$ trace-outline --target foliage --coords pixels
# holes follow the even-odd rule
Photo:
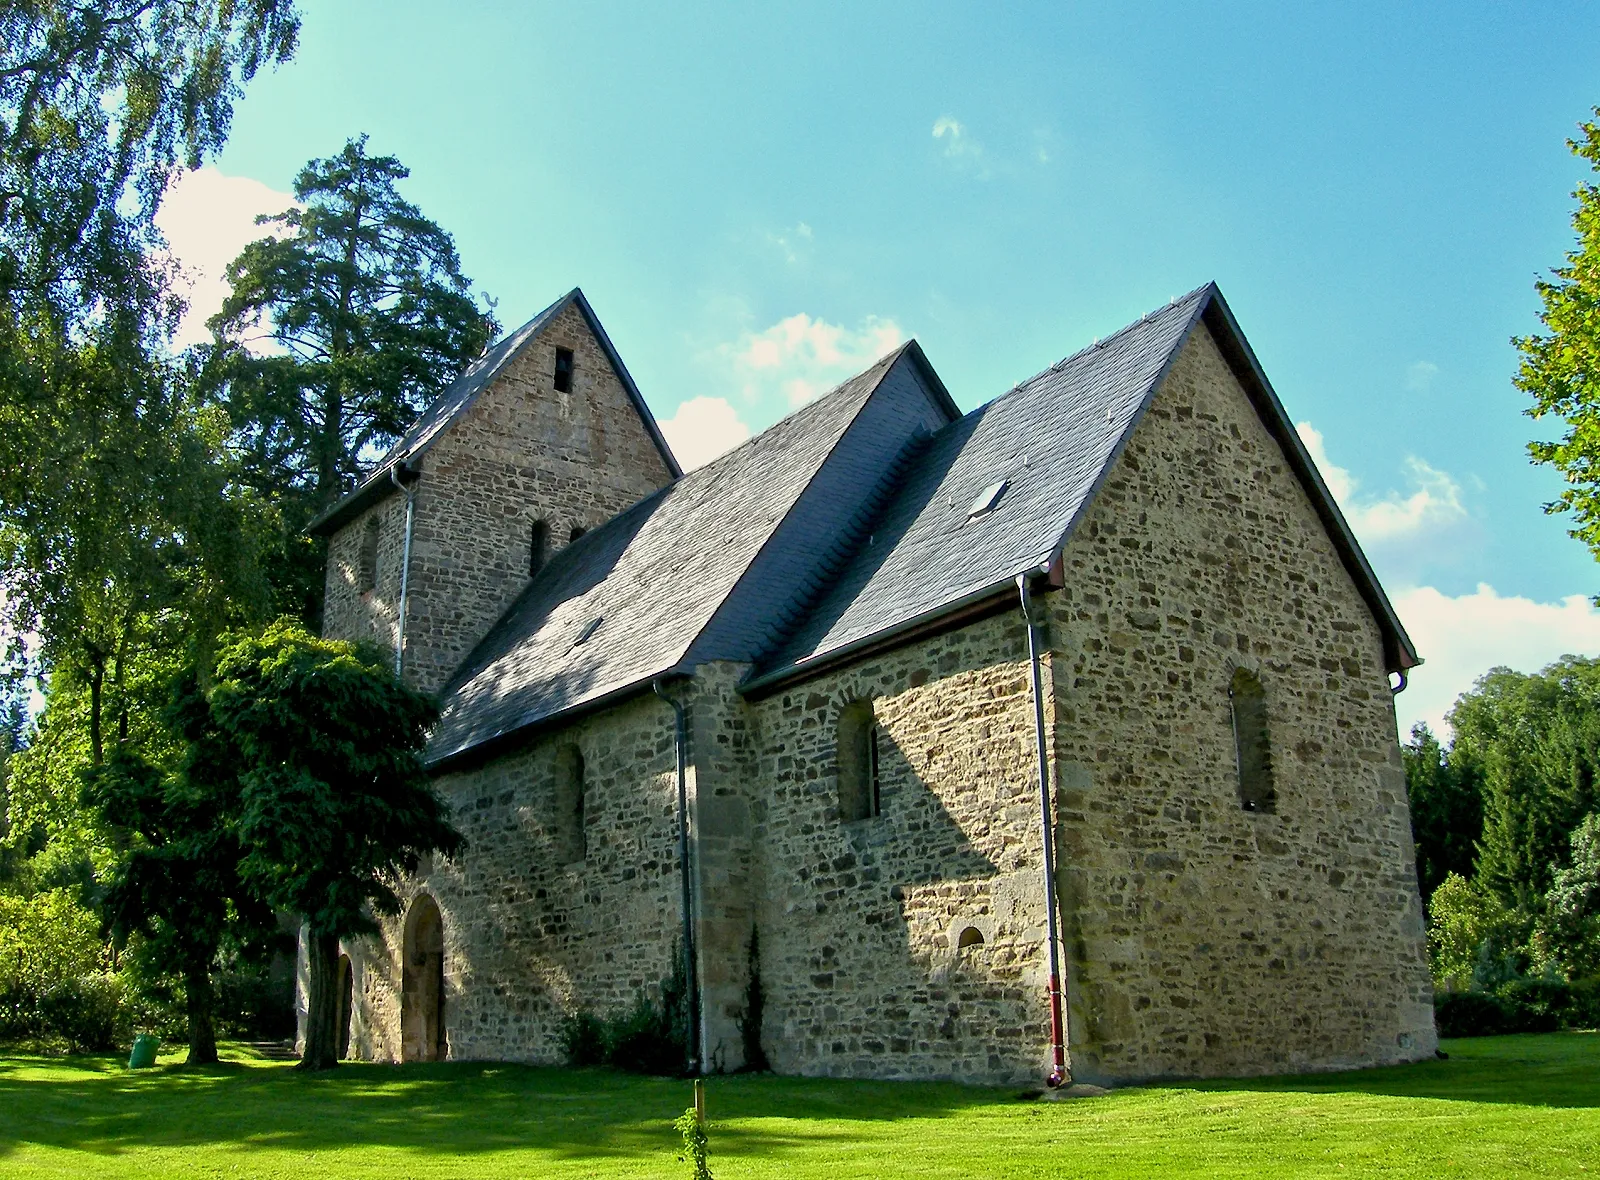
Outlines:
[[[1482,825],[1482,802],[1477,782],[1449,760],[1443,747],[1425,724],[1414,726],[1410,741],[1402,746],[1420,892],[1425,907],[1447,875],[1471,876]]]
[[[236,830],[238,805],[237,780],[211,773],[204,722],[205,702],[193,676],[177,684],[172,710],[176,724],[191,740],[185,771],[201,765],[203,773],[168,775],[137,755],[121,749],[85,775],[84,799],[133,842],[106,884],[105,922],[119,941],[138,934],[137,948],[148,977],[176,976],[181,982],[187,1017],[191,1064],[216,1062],[215,1001],[212,967],[224,946],[254,949],[258,958],[264,957],[277,930],[274,912],[245,887],[238,871],[242,855]]]
[[[25,895],[0,893],[0,1039],[57,1045],[75,1052],[103,1051],[113,1046],[128,1024],[123,981],[111,973],[96,915],[82,904],[75,889],[56,888]]]
[[[1587,544],[1600,559],[1600,314],[1600,186],[1583,180],[1573,194],[1579,204],[1571,219],[1577,242],[1549,279],[1535,282],[1543,306],[1539,317],[1547,332],[1512,340],[1523,356],[1514,384],[1533,399],[1534,405],[1526,411],[1535,421],[1551,416],[1563,420],[1567,431],[1554,441],[1533,441],[1528,448],[1535,462],[1553,466],[1563,474],[1567,486],[1546,511],[1570,513],[1575,523],[1571,535]],[[1578,138],[1567,141],[1572,152],[1600,173],[1600,120],[1580,123]]]
[[[690,1163],[692,1180],[713,1180],[708,1164],[708,1136],[705,1124],[699,1117],[695,1107],[690,1106],[674,1122],[674,1128],[680,1133],[683,1143],[683,1150],[678,1160]]]
[[[625,1071],[660,1076],[682,1076],[688,1061],[688,1005],[687,986],[681,952],[674,955],[672,976],[662,981],[655,997],[640,992],[632,1008],[608,1019],[582,1009],[567,1018],[561,1036],[569,1065],[580,1066],[606,1064]]]
[[[1538,937],[1555,963],[1571,978],[1600,977],[1600,812],[1593,812],[1572,833],[1570,865],[1555,874],[1551,889],[1547,895]]]
[[[1504,905],[1497,895],[1455,874],[1447,875],[1430,900],[1427,938],[1433,979],[1449,990],[1461,990],[1519,974],[1526,965],[1526,957],[1519,954],[1521,927],[1517,913]]]
[[[761,1036],[764,1017],[764,992],[761,971],[758,929],[753,925],[747,955],[747,977],[745,1003],[738,1019],[743,1055],[743,1070],[749,1072],[769,1071],[771,1067],[762,1045]]]
[[[435,717],[434,702],[399,682],[377,649],[315,638],[293,622],[279,621],[258,634],[236,634],[225,641],[216,660],[213,685],[186,727],[193,755],[186,774],[197,789],[222,794],[237,790],[241,878],[264,903],[301,915],[311,938],[311,981],[307,1047],[302,1060],[310,1069],[333,1065],[338,939],[377,931],[374,915],[397,915],[401,907],[393,883],[431,853],[455,854],[462,842],[432,784],[422,759],[427,727]]]
[[[1483,823],[1474,875],[1507,905],[1533,913],[1571,853],[1570,835],[1585,815],[1600,808],[1600,660],[1567,655],[1537,674],[1522,674],[1503,668],[1492,669],[1458,700],[1449,717],[1457,733],[1450,757],[1452,765],[1481,785]]]
[[[1013,1178],[1070,1175],[1120,1180],[1202,1176],[1280,1179],[1286,1176],[1581,1176],[1600,1140],[1600,1036],[1562,1033],[1446,1042],[1449,1058],[1389,1069],[1148,1084],[1114,1091],[1105,1098],[1059,1102],[1017,1101],[1016,1088],[739,1074],[716,1082],[717,1170],[759,1180]],[[224,1046],[224,1069],[156,1068],[130,1080],[117,1059],[6,1057],[0,1063],[0,1152],[10,1173],[104,1180],[163,1180],[174,1175],[223,1174],[249,1180],[317,1173],[361,1180],[388,1180],[398,1175],[471,1176],[476,1180],[681,1175],[680,1140],[669,1125],[685,1105],[683,1083],[606,1071],[545,1068],[502,1062],[351,1064],[313,1084],[242,1046]]]
[[[1491,1036],[1556,1030],[1561,1028],[1588,1029],[1600,1028],[1600,982],[1571,983],[1538,979],[1510,981],[1491,991],[1448,991],[1435,994],[1435,1021],[1441,1037]]]
[[[77,338],[93,318],[146,315],[160,282],[152,283],[146,258],[158,244],[153,216],[176,165],[196,167],[225,140],[240,87],[262,66],[287,60],[294,50],[297,22],[292,0],[93,0],[83,3],[19,0],[0,7],[0,286],[2,331],[50,327],[65,339]],[[0,380],[0,403],[28,387],[15,370]]]
[[[296,207],[262,221],[277,232],[246,247],[228,268],[233,290],[211,325],[218,339],[208,376],[234,427],[244,482],[282,504],[291,533],[334,500],[488,344],[498,330],[493,317],[474,302],[451,236],[400,196],[396,185],[410,173],[395,157],[370,155],[365,136],[353,139],[334,157],[310,161],[295,180]],[[285,607],[294,595],[305,600],[305,618],[314,619],[322,588],[320,549],[304,545],[280,581]],[[278,347],[273,352],[253,351],[253,340],[266,330]]]

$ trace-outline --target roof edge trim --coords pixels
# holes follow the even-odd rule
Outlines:
[[[1354,582],[1383,630],[1386,662],[1390,672],[1404,671],[1423,663],[1342,512],[1322,478],[1222,294],[1214,285],[1204,306],[1204,317],[1227,361],[1299,479]]]
[[[603,326],[580,288],[575,287],[567,297],[575,300],[633,402],[653,442],[664,460],[673,479],[683,476],[683,469],[668,445],[656,419]]]

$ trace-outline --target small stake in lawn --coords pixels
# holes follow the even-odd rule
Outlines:
[[[693,1180],[713,1180],[707,1162],[707,1136],[705,1126],[705,1104],[703,1080],[696,1079],[694,1085],[694,1105],[686,1110],[675,1122],[674,1126],[682,1135],[684,1146],[683,1152],[678,1158],[693,1164]]]

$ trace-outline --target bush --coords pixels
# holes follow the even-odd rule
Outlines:
[[[112,974],[91,974],[79,978],[62,980],[40,990],[15,984],[0,996],[0,1039],[28,1042],[44,1049],[76,1053],[111,1052],[131,1038],[134,1012],[123,980]]]
[[[662,1076],[682,1076],[688,1063],[687,1006],[687,987],[680,954],[674,954],[673,976],[661,983],[657,1000],[641,994],[630,1011],[609,1019],[581,1009],[567,1019],[561,1035],[568,1062],[574,1066],[604,1064],[632,1072]]]
[[[1574,983],[1543,979],[1516,979],[1489,991],[1440,992],[1435,995],[1436,1026],[1441,1037],[1466,1037],[1554,1031],[1565,1028],[1592,1028],[1600,1026],[1600,979]]]

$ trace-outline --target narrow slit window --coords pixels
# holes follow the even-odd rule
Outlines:
[[[838,805],[841,822],[849,823],[881,815],[881,797],[879,768],[878,733],[871,700],[851,702],[841,710],[837,732]]]
[[[558,347],[555,351],[554,378],[554,387],[557,392],[571,392],[574,364],[574,355],[572,350]]]
[[[1245,811],[1271,813],[1275,811],[1276,801],[1264,689],[1259,678],[1248,669],[1240,668],[1234,672],[1229,691],[1236,759],[1240,805]]]
[[[380,524],[377,515],[368,517],[363,528],[359,557],[359,589],[363,593],[375,590],[377,583],[378,554],[380,535]]]
[[[533,521],[530,530],[529,563],[529,577],[536,575],[542,567],[548,557],[549,531],[548,525],[543,519]]]
[[[556,756],[553,845],[558,863],[571,865],[586,859],[585,806],[585,762],[579,746],[571,744],[560,747]]]

